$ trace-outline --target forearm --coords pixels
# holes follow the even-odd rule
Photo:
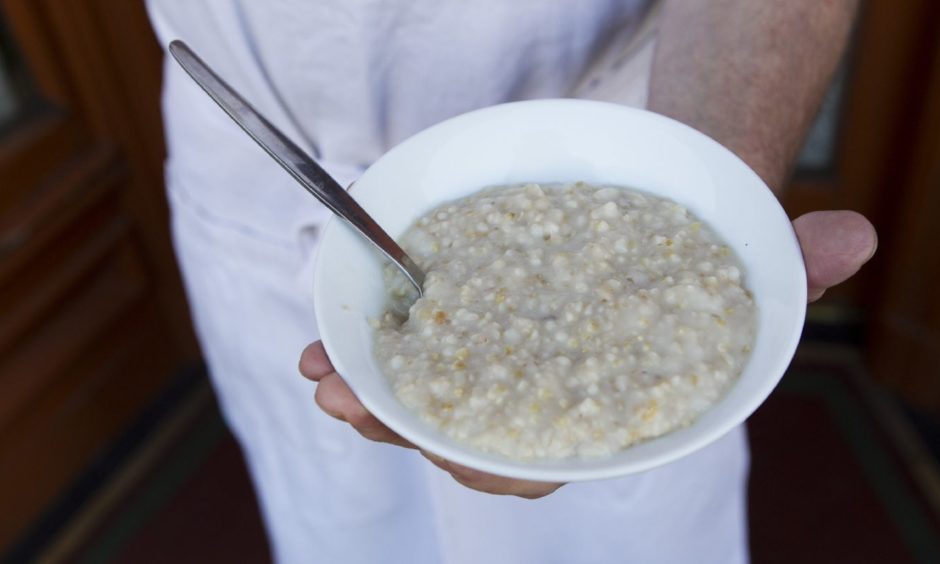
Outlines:
[[[857,0],[664,0],[650,83],[649,108],[683,122],[707,134],[733,151],[752,167],[775,191],[780,189],[846,43],[857,4]]]

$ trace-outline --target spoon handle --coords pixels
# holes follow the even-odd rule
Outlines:
[[[169,51],[187,73],[236,123],[298,182],[328,208],[367,238],[399,267],[421,295],[424,281],[424,273],[405,252],[339,184],[309,156],[248,103],[240,94],[220,77],[182,41],[175,40],[169,44]]]

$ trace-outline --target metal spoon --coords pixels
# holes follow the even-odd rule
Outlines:
[[[323,204],[371,242],[397,266],[421,296],[425,274],[405,252],[341,186],[309,156],[258,112],[234,89],[223,80],[182,41],[174,39],[169,46],[169,51],[187,73],[236,123],[297,181]]]

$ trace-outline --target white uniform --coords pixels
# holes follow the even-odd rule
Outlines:
[[[198,332],[225,417],[245,450],[275,557],[281,562],[447,564],[660,562],[733,563],[746,561],[745,487],[748,460],[744,430],[738,429],[705,450],[654,471],[617,480],[569,485],[538,501],[482,494],[466,489],[412,451],[366,441],[347,426],[324,415],[313,402],[313,386],[297,373],[301,348],[318,337],[311,297],[310,271],[318,231],[328,213],[285,174],[168,59],[164,87],[165,120],[169,155],[166,170],[175,242]],[[620,32],[634,28],[647,6],[642,0],[149,0],[150,12],[162,43],[181,38],[280,127],[313,154],[343,183],[348,183],[390,147],[416,131],[464,111],[511,100],[569,95],[596,54]],[[639,85],[648,78],[638,70]]]

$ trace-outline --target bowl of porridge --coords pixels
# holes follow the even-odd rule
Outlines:
[[[324,231],[315,269],[314,296],[322,339],[333,364],[367,408],[393,430],[424,449],[460,464],[506,476],[545,481],[572,481],[613,477],[649,469],[700,449],[743,422],[771,392],[791,360],[805,316],[805,272],[798,244],[785,213],[760,178],[732,153],[699,132],[660,115],[611,104],[571,100],[544,100],[506,104],[461,115],[425,130],[392,149],[368,169],[352,190],[355,196],[428,273],[423,296],[412,304],[407,283],[366,243],[335,219]]]

